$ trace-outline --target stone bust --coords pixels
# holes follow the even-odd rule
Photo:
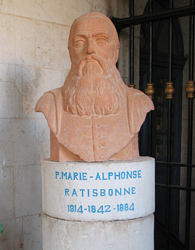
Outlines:
[[[74,21],[70,31],[68,47],[71,61],[71,68],[63,86],[45,93],[38,101],[36,105],[35,110],[44,114],[50,127],[51,155],[50,157],[52,161],[84,161],[88,162],[114,160],[129,160],[139,158],[138,139],[138,133],[147,113],[154,108],[153,103],[150,98],[140,91],[135,89],[129,88],[125,85],[116,67],[116,63],[118,59],[120,45],[116,30],[109,18],[99,13],[90,13],[82,16]]]

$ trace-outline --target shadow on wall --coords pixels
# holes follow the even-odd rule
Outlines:
[[[36,118],[33,118],[25,116],[23,110],[23,81],[25,76],[24,73],[24,67],[10,64],[0,64],[0,86],[1,90],[0,95],[0,176],[0,218],[3,224],[4,228],[3,234],[0,234],[0,249],[18,249],[29,246],[36,247],[33,249],[41,249],[41,219],[40,215],[41,211],[41,169],[36,156],[36,151],[35,147],[36,143],[36,130]]]

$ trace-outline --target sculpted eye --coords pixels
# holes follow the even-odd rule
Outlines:
[[[98,44],[100,46],[104,46],[108,44],[108,40],[106,38],[102,37],[96,39],[96,44]]]
[[[75,41],[75,46],[78,47],[78,48],[83,46],[85,42],[85,40],[83,39],[79,39]]]

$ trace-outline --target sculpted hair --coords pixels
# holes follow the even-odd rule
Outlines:
[[[85,115],[89,116],[94,114],[101,115],[106,115],[115,114],[119,112],[123,106],[126,99],[125,96],[126,96],[125,85],[120,77],[120,74],[116,68],[109,76],[100,76],[92,79],[88,76],[79,77],[74,74],[71,70],[68,76],[62,89],[63,103],[65,111],[66,111],[75,115],[83,116]]]

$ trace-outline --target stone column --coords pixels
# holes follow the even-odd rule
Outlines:
[[[43,250],[83,249],[86,250],[97,249],[104,250],[108,249],[125,250],[154,250],[154,241],[153,237],[154,231],[154,222],[153,218],[154,206],[154,159],[149,157],[140,157],[139,159],[130,161],[121,161],[95,162],[91,163],[83,162],[54,162],[46,160],[42,162],[42,182],[43,216]]]

